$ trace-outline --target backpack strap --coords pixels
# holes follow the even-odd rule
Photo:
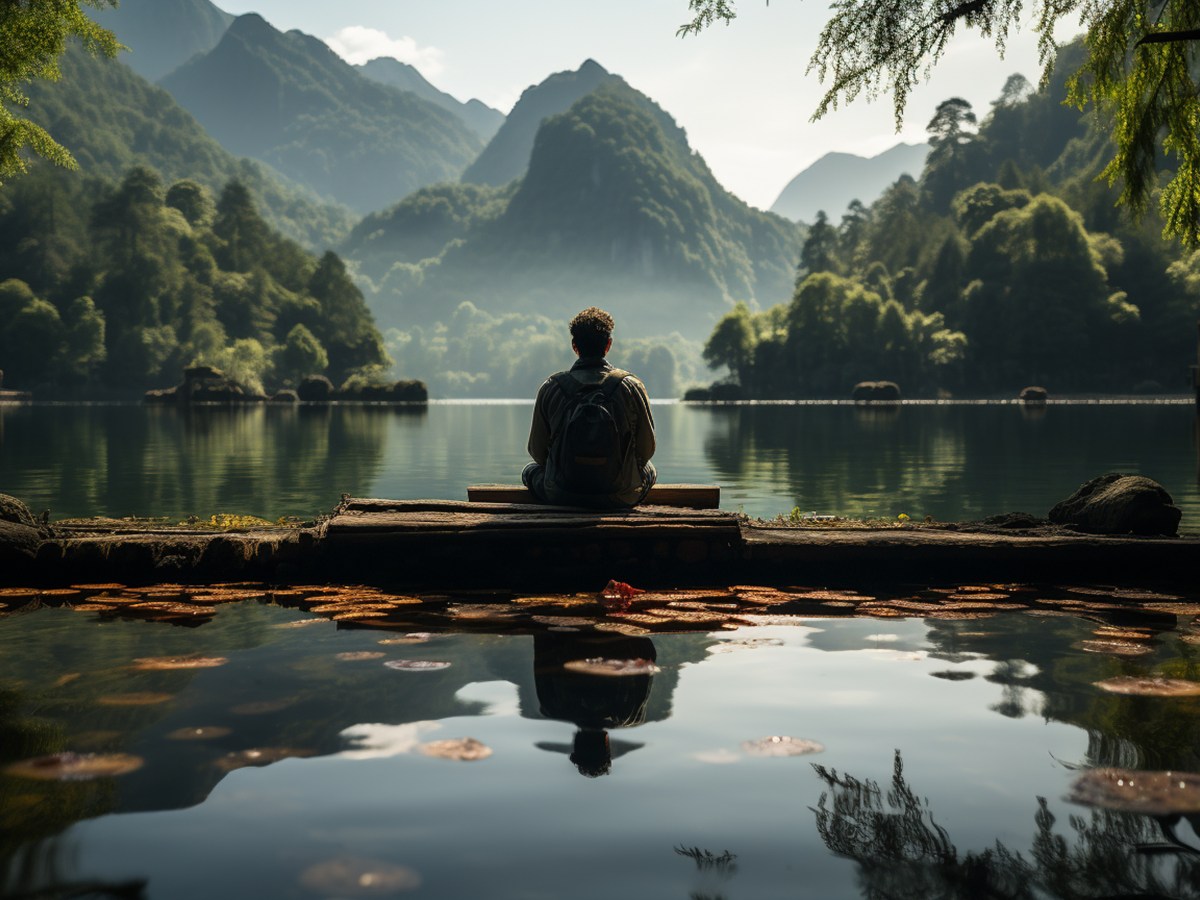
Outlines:
[[[553,383],[569,398],[582,389],[583,385],[579,380],[573,377],[569,371],[564,371],[551,376],[549,380]]]

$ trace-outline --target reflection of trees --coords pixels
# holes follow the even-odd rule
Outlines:
[[[1194,481],[1176,406],[1053,406],[1037,417],[1025,416],[1023,406],[905,406],[888,410],[840,405],[721,405],[689,407],[688,414],[705,417],[708,428],[702,440],[707,460],[721,483],[746,485],[777,499],[780,513],[793,506],[839,515],[933,515],[940,520],[970,519],[1018,509],[1042,516],[1053,502],[1096,474],[1134,461],[1172,488],[1181,506],[1192,501],[1179,493]],[[1147,441],[1148,433],[1161,439]]]
[[[186,409],[89,406],[26,408],[14,411],[0,447],[4,470],[16,475],[5,487],[37,508],[52,506],[55,517],[99,514],[184,516],[234,512],[273,518],[283,515],[309,516],[334,507],[341,493],[362,494],[374,483],[384,457],[389,425],[397,416],[423,416],[425,407],[374,407],[364,406],[298,407],[273,405],[249,408],[201,407]]]
[[[1165,845],[1174,822],[1118,812],[1097,811],[1069,817],[1073,841],[1055,831],[1056,819],[1044,798],[1038,798],[1034,818],[1037,829],[1028,857],[1001,844],[981,851],[959,851],[947,830],[935,822],[927,800],[918,796],[905,780],[901,753],[896,751],[891,783],[886,792],[878,783],[841,774],[818,764],[813,768],[827,787],[814,810],[818,833],[830,851],[856,862],[864,898],[1030,898],[1048,896],[1068,898],[1134,897],[1151,898],[1200,898],[1200,854],[1186,852],[1176,845]]]

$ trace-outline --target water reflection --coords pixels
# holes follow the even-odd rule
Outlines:
[[[613,758],[640,748],[643,744],[620,740],[610,740],[608,730],[638,726],[644,723],[654,675],[647,674],[614,677],[566,670],[563,664],[572,661],[591,659],[656,661],[657,654],[653,641],[647,637],[598,636],[545,633],[534,636],[534,668],[536,689],[542,715],[548,718],[572,722],[577,728],[572,746],[543,742],[537,745],[542,749],[567,753],[581,775],[592,778],[610,773]]]
[[[817,831],[829,851],[857,863],[861,896],[870,900],[937,897],[1058,898],[1134,897],[1177,898],[1200,896],[1200,849],[1183,842],[1177,834],[1180,817],[1154,817],[1104,811],[1070,817],[1073,842],[1064,837],[1045,797],[1036,797],[1035,836],[1027,856],[999,841],[988,849],[959,851],[947,829],[937,823],[928,800],[921,797],[906,780],[901,752],[896,750],[890,785],[884,790],[875,780],[857,778],[817,764],[813,768],[825,788],[814,811]],[[1200,819],[1192,816],[1189,823],[1194,838]]]

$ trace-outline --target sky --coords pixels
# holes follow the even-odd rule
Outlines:
[[[795,0],[737,0],[738,18],[730,25],[719,24],[696,37],[677,38],[675,29],[689,18],[686,0],[357,0],[215,0],[219,7],[233,13],[257,12],[281,30],[298,29],[321,38],[352,63],[386,55],[413,64],[436,86],[463,100],[475,97],[507,114],[523,90],[557,71],[573,70],[590,57],[656,101],[687,131],[693,149],[699,151],[723,185],[754,206],[768,209],[791,178],[829,151],[874,156],[901,141],[920,142],[937,103],[956,95],[970,101],[981,120],[1011,73],[1020,72],[1036,84],[1040,73],[1034,32],[1027,26],[1011,37],[1003,60],[991,42],[964,30],[954,39],[929,81],[912,92],[902,130],[897,134],[890,96],[868,103],[862,97],[813,124],[810,119],[824,91],[819,80],[805,71],[829,11],[825,4]]]

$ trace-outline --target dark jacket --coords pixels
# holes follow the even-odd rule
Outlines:
[[[632,442],[637,464],[626,467],[628,483],[616,486],[615,495],[617,500],[630,505],[637,502],[642,489],[642,469],[655,452],[654,422],[645,387],[636,376],[627,375],[622,382],[619,393],[623,396],[627,421],[632,431]],[[561,389],[549,378],[538,390],[528,444],[529,455],[540,465],[545,465],[554,436],[554,429],[560,425],[567,398]],[[569,370],[572,376],[587,384],[601,383],[616,370],[602,357],[582,357]],[[547,484],[547,489],[553,491],[556,486]]]

